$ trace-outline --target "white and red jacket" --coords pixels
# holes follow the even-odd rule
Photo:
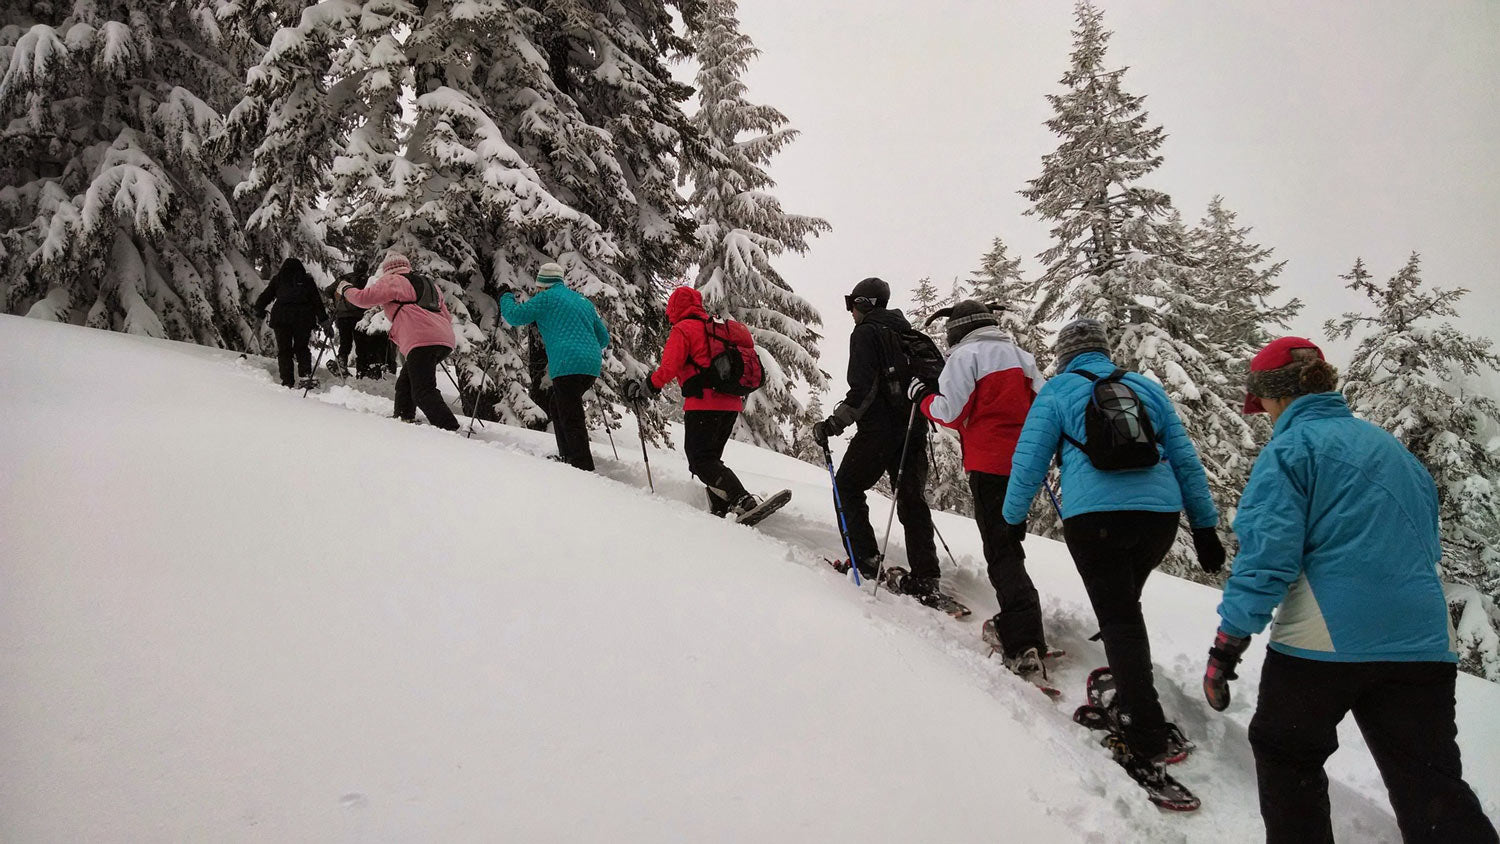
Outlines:
[[[1011,337],[996,326],[986,326],[972,331],[951,349],[939,381],[939,393],[926,397],[920,404],[922,412],[933,421],[959,431],[965,470],[1006,476],[1010,475],[1012,457],[1024,423],[1033,401],[1045,382],[1032,355],[1016,346]]]

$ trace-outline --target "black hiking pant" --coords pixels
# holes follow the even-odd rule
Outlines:
[[[706,485],[711,513],[718,516],[724,516],[733,504],[741,500],[748,493],[735,473],[723,463],[722,456],[739,416],[738,411],[712,410],[692,410],[684,412],[684,449],[690,472]]]
[[[1001,608],[995,622],[1005,656],[1014,657],[1033,647],[1042,655],[1046,652],[1039,595],[1025,567],[1025,553],[1022,543],[1013,539],[1002,512],[1010,477],[971,470],[968,479],[989,577]]]
[[[312,375],[312,357],[309,345],[313,326],[305,327],[277,327],[273,329],[277,344],[279,376],[282,384],[287,387],[294,387],[294,376],[293,363],[295,357],[296,373],[304,377]]]
[[[1085,586],[1099,624],[1108,662],[1115,680],[1125,739],[1133,754],[1149,760],[1166,752],[1166,722],[1155,687],[1149,640],[1140,602],[1141,591],[1150,573],[1160,564],[1176,540],[1178,512],[1116,511],[1083,514],[1064,520],[1064,538]]]
[[[339,363],[347,367],[350,355],[354,348],[357,334],[356,325],[361,320],[361,315],[337,316],[334,321],[338,335],[338,347],[336,357]]]
[[[596,376],[576,374],[554,377],[551,393],[550,415],[559,454],[563,461],[577,468],[593,471],[595,466],[591,451],[583,399],[583,395],[592,387]]]
[[[410,350],[398,376],[395,387],[395,416],[405,420],[414,420],[417,408],[422,410],[431,425],[451,431],[459,429],[459,423],[438,389],[436,379],[437,366],[452,352],[448,347],[437,345],[415,347]]]
[[[1435,662],[1329,662],[1296,657],[1269,650],[1262,671],[1257,708],[1248,732],[1255,759],[1261,810],[1270,844],[1322,844],[1333,841],[1325,761],[1338,748],[1337,725],[1351,711],[1383,778],[1404,841],[1411,844],[1495,844],[1498,835],[1469,786],[1464,782],[1455,726],[1455,664]]]
[[[358,377],[378,379],[383,376],[390,344],[386,335],[382,333],[366,333],[356,329],[354,333],[355,353],[357,360]]]
[[[913,576],[936,578],[940,576],[931,512],[925,499],[925,488],[928,472],[925,419],[918,417],[912,425],[909,437],[902,427],[858,428],[836,473],[836,484],[843,507],[850,546],[862,574],[873,577],[881,550],[871,523],[866,493],[877,484],[882,476],[890,475],[893,485],[900,474],[899,487],[895,490],[896,512],[904,531],[908,559]],[[906,442],[904,466],[902,458],[903,442]]]

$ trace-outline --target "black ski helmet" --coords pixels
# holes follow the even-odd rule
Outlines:
[[[886,282],[877,277],[870,277],[861,281],[856,285],[851,293],[845,296],[846,309],[851,311],[857,309],[864,312],[886,307],[890,298],[890,287]]]

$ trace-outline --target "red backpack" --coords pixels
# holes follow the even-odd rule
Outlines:
[[[700,397],[705,388],[727,395],[746,396],[762,386],[764,378],[764,370],[754,346],[753,339],[747,327],[740,322],[719,318],[708,320],[699,318],[703,325],[709,357],[707,367],[692,362],[700,371],[683,383],[683,394],[692,397]]]

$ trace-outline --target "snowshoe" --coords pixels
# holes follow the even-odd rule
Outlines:
[[[1048,651],[1045,656],[1035,648],[1028,648],[1014,657],[1006,657],[1000,645],[993,618],[982,624],[982,638],[991,648],[990,657],[999,652],[1002,656],[1002,662],[1008,670],[1035,686],[1052,701],[1061,700],[1063,692],[1051,683],[1043,659],[1052,655],[1054,651]]]
[[[970,609],[952,596],[941,591],[936,578],[916,578],[905,568],[893,566],[884,568],[879,580],[890,592],[915,598],[919,603],[947,614],[956,619],[964,618],[971,614]]]
[[[736,515],[736,523],[744,525],[754,525],[784,507],[790,500],[792,495],[789,490],[781,490],[769,496],[763,500],[759,500],[748,494],[729,511]]]
[[[309,390],[317,388],[320,382],[315,376],[305,376],[297,382],[296,388],[299,389]]]
[[[1201,801],[1193,793],[1167,773],[1163,764],[1138,759],[1130,750],[1122,736],[1115,732],[1108,732],[1100,743],[1110,751],[1113,758],[1147,793],[1148,799],[1157,806],[1174,811],[1194,811],[1201,807]]]
[[[854,567],[850,560],[846,558],[838,560],[824,557],[824,561],[830,565],[837,572],[847,576]],[[860,567],[858,574],[861,582],[872,580],[876,577],[876,572],[872,571],[867,571],[865,567]]]
[[[350,373],[348,367],[336,359],[330,359],[325,364],[329,372],[334,376],[342,379],[347,377]]]
[[[1086,682],[1086,692],[1089,702],[1076,709],[1073,718],[1074,722],[1091,729],[1119,733],[1122,728],[1119,708],[1116,699],[1114,679],[1109,667],[1100,667],[1091,672]],[[1169,721],[1165,724],[1167,733],[1165,753],[1157,760],[1165,764],[1177,764],[1187,759],[1196,746],[1175,723]]]
[[[984,621],[981,630],[981,637],[985,644],[989,645],[992,653],[999,652],[1003,653],[1003,648],[996,625],[996,616]],[[1065,656],[1067,652],[1065,650],[1049,647],[1040,655],[1043,660],[1055,660]]]

